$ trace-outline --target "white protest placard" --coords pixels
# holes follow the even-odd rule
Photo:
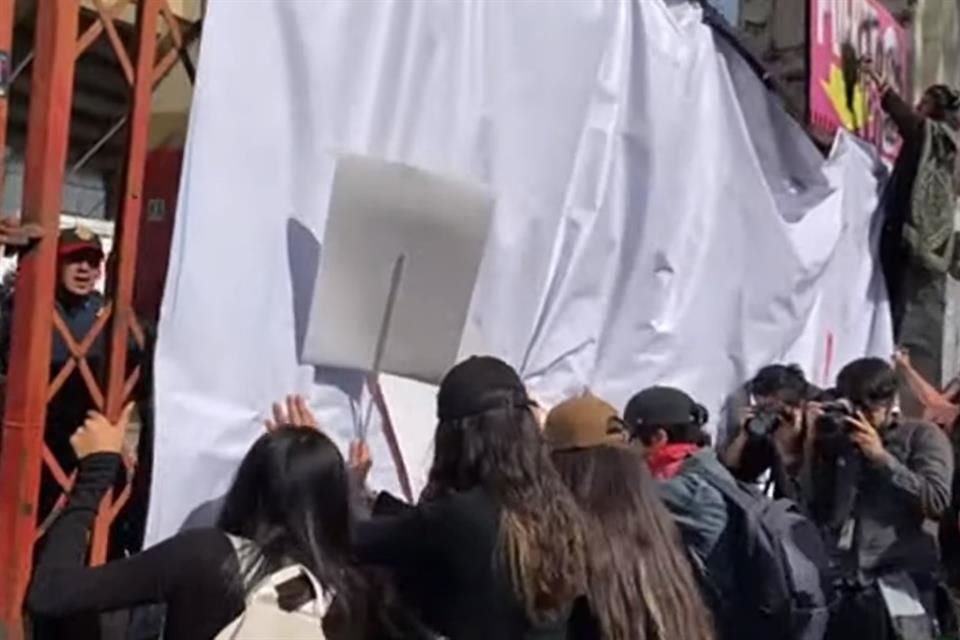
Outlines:
[[[441,176],[403,164],[347,154],[337,160],[330,207],[304,346],[303,360],[315,365],[389,373],[436,384],[457,359],[469,305],[486,242],[494,204],[492,194],[483,186]]]

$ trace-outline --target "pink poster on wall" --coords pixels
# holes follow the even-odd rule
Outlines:
[[[809,92],[811,124],[823,133],[832,134],[840,127],[853,131],[876,146],[886,159],[895,158],[900,142],[896,130],[880,108],[879,97],[867,91],[863,83],[849,83],[845,77],[842,62],[844,50],[855,53],[857,58],[870,57],[877,68],[883,70],[892,87],[908,100],[910,47],[910,35],[878,0],[810,0],[811,15]]]

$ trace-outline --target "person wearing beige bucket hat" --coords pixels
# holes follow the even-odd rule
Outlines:
[[[544,437],[554,450],[562,450],[593,447],[593,446],[626,444],[627,440],[627,433],[623,422],[615,408],[605,401],[592,395],[588,394],[583,396],[565,401],[556,406],[548,413],[544,429]]]
[[[649,471],[641,450],[628,444],[628,433],[617,411],[611,404],[589,393],[563,402],[549,411],[543,434],[552,449],[552,461],[585,515],[587,583],[586,594],[578,600],[571,615],[568,638],[682,638],[686,640],[712,640],[715,636],[712,623],[672,518],[659,499],[656,483]]]

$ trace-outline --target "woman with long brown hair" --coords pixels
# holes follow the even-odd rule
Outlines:
[[[362,560],[394,569],[403,593],[434,631],[450,639],[566,639],[567,621],[574,602],[584,589],[584,539],[580,512],[553,465],[532,409],[533,404],[517,373],[507,364],[492,357],[474,357],[454,367],[443,380],[438,395],[435,455],[427,486],[417,507],[402,506],[381,493],[374,507],[374,518],[358,528],[357,549]]]
[[[715,634],[710,614],[702,599],[696,580],[671,517],[657,496],[655,483],[640,451],[626,445],[626,434],[616,409],[592,395],[565,401],[553,409],[548,416],[545,436],[553,448],[553,462],[585,515],[587,596],[573,617],[571,637],[615,640],[713,640]]]

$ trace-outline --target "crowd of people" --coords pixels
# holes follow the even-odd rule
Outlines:
[[[842,369],[835,390],[815,389],[796,367],[776,365],[762,369],[750,383],[730,441],[715,449],[705,431],[707,411],[679,388],[655,387],[639,391],[621,411],[588,392],[541,413],[513,367],[493,357],[471,357],[450,370],[438,390],[434,459],[417,505],[365,488],[370,450],[355,442],[346,458],[323,432],[301,396],[274,407],[274,418],[241,462],[215,527],[185,531],[139,554],[98,567],[86,566],[86,546],[98,504],[119,472],[128,409],[116,424],[92,413],[70,440],[80,465],[68,501],[45,536],[25,605],[32,616],[56,617],[129,608],[157,602],[166,606],[165,638],[586,638],[685,640],[864,638],[937,638],[956,629],[948,574],[941,566],[936,528],[958,532],[952,490],[955,452],[944,430],[930,422],[902,419],[897,412],[898,377],[895,366],[881,359],[861,359]],[[269,635],[250,635],[251,624],[276,624]]]
[[[893,305],[895,330],[916,352],[898,351],[891,362],[868,357],[847,364],[832,389],[816,389],[797,366],[778,364],[763,368],[729,402],[727,437],[715,444],[708,433],[709,412],[684,390],[660,386],[639,390],[621,411],[591,393],[567,399],[548,411],[532,399],[516,370],[492,356],[467,358],[448,373],[437,392],[434,456],[427,483],[415,505],[365,486],[371,458],[364,442],[353,442],[346,457],[324,432],[301,396],[287,397],[241,463],[214,527],[187,530],[141,553],[137,540],[113,546],[109,563],[88,567],[88,540],[103,496],[125,477],[122,457],[133,404],[114,422],[88,410],[94,403],[79,369],[63,378],[48,411],[45,442],[57,466],[76,477],[61,509],[61,484],[46,470],[41,482],[37,524],[44,528],[25,605],[37,629],[56,629],[52,637],[84,638],[75,623],[58,627],[59,620],[162,604],[164,637],[177,639],[368,638],[691,640],[931,640],[957,634],[956,594],[960,592],[960,527],[954,427],[960,417],[960,383],[940,389],[930,382],[936,350],[922,343],[934,274],[952,273],[956,230],[946,208],[957,192],[947,180],[954,165],[960,96],[943,86],[930,87],[917,109],[910,109],[868,65],[865,70],[906,141],[881,205],[887,210],[879,254]],[[60,233],[56,309],[64,325],[53,334],[51,379],[78,357],[70,343],[82,341],[100,316],[105,302],[95,289],[105,261],[100,239],[81,228]],[[0,219],[0,245],[27,248],[43,235],[39,229]],[[0,304],[0,373],[6,374],[10,310]],[[899,412],[902,388],[923,405],[923,419],[909,419]],[[106,354],[103,337],[88,339],[84,359],[96,370]],[[145,358],[142,347],[130,342],[131,367]]]

